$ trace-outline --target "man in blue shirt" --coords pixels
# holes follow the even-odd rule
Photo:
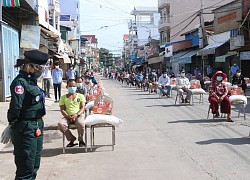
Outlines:
[[[161,76],[159,77],[158,84],[158,88],[161,92],[163,96],[171,97],[170,96],[171,88],[170,83],[170,79],[167,75],[167,74],[168,73],[163,71]],[[167,93],[163,90],[166,89],[167,89]]]
[[[239,69],[239,67],[235,62],[234,64],[231,68],[231,71],[232,75],[235,75]]]
[[[59,102],[61,95],[61,87],[63,75],[63,73],[62,69],[59,68],[59,64],[55,64],[55,69],[52,70],[52,76],[54,89],[55,101],[55,102]],[[58,91],[58,95],[57,97],[57,93]]]
[[[67,80],[75,80],[76,75],[76,71],[74,69],[72,65],[71,64],[70,69],[67,70],[66,74]]]

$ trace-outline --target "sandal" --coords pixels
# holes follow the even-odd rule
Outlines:
[[[78,145],[78,143],[71,142],[65,147],[72,147]]]
[[[227,118],[227,122],[235,122],[231,119],[233,118]]]

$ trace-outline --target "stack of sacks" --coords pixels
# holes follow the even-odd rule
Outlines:
[[[93,114],[88,116],[87,116],[85,120],[85,122],[84,120],[86,126],[89,126],[101,123],[107,123],[113,125],[117,127],[121,127],[123,123],[123,120],[120,119],[112,115],[95,114]]]

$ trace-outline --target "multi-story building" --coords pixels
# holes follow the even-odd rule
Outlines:
[[[86,63],[88,68],[97,68],[99,65],[99,55],[98,40],[95,35],[81,35],[81,39],[85,39],[87,40],[81,48],[82,55],[85,60]]]
[[[129,34],[124,34],[123,37],[123,51],[122,55],[123,61],[122,67],[127,69],[129,64],[130,59],[129,58]]]
[[[153,39],[158,40],[160,39],[158,31],[158,23],[160,16],[158,12],[157,8],[151,7],[135,7],[133,11],[132,10],[131,15],[134,15],[135,19],[130,21],[128,24],[129,34],[129,39],[130,59],[132,60],[136,60],[138,52],[139,47],[143,46],[148,43]]]
[[[159,23],[159,31],[161,35],[161,39],[160,40],[162,49],[167,42],[171,42],[181,40],[184,38],[180,36],[183,32],[187,32],[195,28],[200,25],[199,13],[202,6],[202,1],[204,2],[204,21],[213,21],[213,15],[211,11],[217,7],[218,7],[234,0],[220,1],[222,0],[214,0],[210,1],[202,0],[192,0],[192,3],[190,3],[190,0],[158,0],[158,10],[161,15]]]
[[[170,10],[170,3],[165,0],[159,0],[158,3],[158,11],[160,14],[160,18],[158,28],[160,35],[160,45],[163,45],[165,48],[165,44],[168,42],[170,42]]]
[[[69,4],[69,1],[67,0],[60,0],[61,16],[60,15],[61,24],[65,26],[67,26],[71,28],[71,32],[69,34],[69,40],[73,40],[78,38],[79,40],[80,34],[79,36],[80,28],[80,7],[80,1],[78,0],[71,0]]]

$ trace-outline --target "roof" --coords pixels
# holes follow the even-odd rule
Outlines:
[[[228,3],[214,9],[212,11],[213,13],[216,9],[217,10],[229,5],[230,4],[232,4],[239,1],[240,0],[235,0],[233,1],[232,1]]]
[[[94,43],[92,44],[97,44],[98,42],[97,38],[95,36],[97,35],[81,35],[81,38],[86,38],[91,44]]]
[[[138,6],[140,7],[134,7],[134,8],[131,12],[130,14],[132,15],[139,14],[145,15],[148,14],[158,13],[158,8],[156,7],[144,7],[140,6],[142,7]]]
[[[181,36],[194,32],[199,30],[200,29],[196,28],[194,29],[193,29],[180,35]]]
[[[129,34],[124,34],[123,37],[124,40],[128,40],[129,38]]]

